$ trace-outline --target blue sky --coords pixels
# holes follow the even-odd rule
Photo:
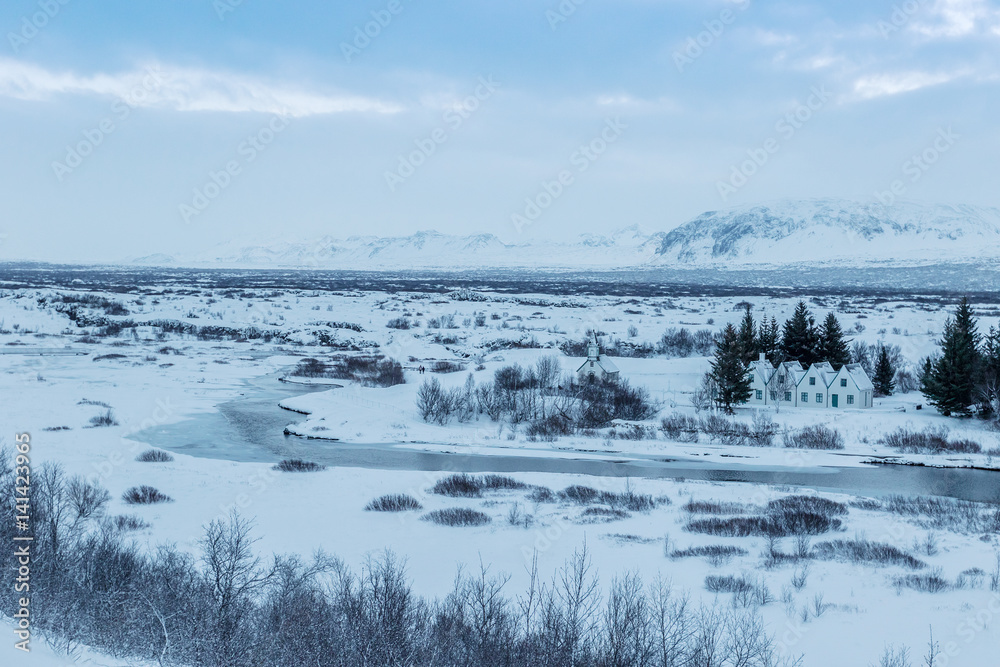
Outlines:
[[[6,211],[0,222],[0,259],[107,261],[154,253],[189,254],[225,243],[416,232],[493,233],[509,243],[612,230],[634,224],[651,231],[669,229],[704,211],[783,198],[836,197],[875,202],[877,193],[932,202],[998,205],[996,157],[1000,152],[997,100],[1000,5],[986,0],[861,1],[581,0],[286,2],[247,0],[144,2],[63,0],[7,0],[0,9],[0,115],[5,139],[0,178]]]

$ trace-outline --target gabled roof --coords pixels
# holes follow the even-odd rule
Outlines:
[[[806,377],[814,376],[818,377],[825,387],[829,388],[838,374],[833,369],[832,365],[827,362],[820,362],[811,365],[808,369],[804,371],[798,379],[797,385],[802,383]]]
[[[874,387],[872,382],[863,368],[860,364],[846,364],[844,368],[857,385],[860,390],[865,391],[873,391]]]
[[[593,360],[596,366],[600,367],[605,373],[618,373],[619,370],[615,364],[610,360],[600,355],[597,359]],[[586,368],[591,360],[589,359],[584,360],[580,367],[577,368],[577,373]]]
[[[774,374],[775,370],[771,363],[765,359],[766,360],[756,360],[750,363],[750,371],[761,376],[765,385],[769,383]]]

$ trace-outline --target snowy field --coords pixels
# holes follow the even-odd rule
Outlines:
[[[334,553],[355,569],[387,548],[404,558],[415,592],[432,598],[446,595],[459,567],[508,573],[507,595],[523,594],[534,556],[545,580],[585,544],[603,586],[626,572],[638,572],[647,583],[661,576],[697,603],[757,607],[781,655],[820,667],[875,664],[886,645],[908,645],[919,655],[931,628],[945,655],[938,664],[990,666],[1000,643],[1000,594],[996,589],[1000,520],[995,505],[967,506],[943,512],[916,505],[826,492],[819,495],[837,503],[833,526],[806,539],[714,535],[699,531],[697,521],[766,515],[775,502],[788,495],[817,495],[814,489],[704,481],[639,479],[534,472],[510,474],[520,486],[455,497],[431,490],[450,473],[337,466],[306,473],[276,472],[271,463],[189,456],[178,441],[168,462],[144,463],[135,457],[149,448],[142,433],[216,411],[219,405],[252,397],[272,378],[337,386],[284,399],[291,456],[304,435],[332,448],[339,443],[394,444],[425,451],[542,457],[665,458],[768,468],[860,467],[873,458],[943,467],[1000,468],[1000,437],[979,421],[941,418],[917,391],[878,399],[870,410],[763,409],[779,430],[772,447],[733,446],[699,435],[699,442],[679,442],[659,428],[661,418],[675,413],[698,417],[690,398],[708,366],[707,357],[614,358],[625,380],[649,391],[660,412],[642,424],[644,439],[614,437],[637,424],[618,424],[591,434],[537,439],[521,425],[499,424],[480,414],[467,423],[427,424],[415,405],[420,382],[435,376],[446,389],[486,381],[501,367],[555,355],[564,374],[583,361],[559,349],[597,329],[605,340],[655,344],[669,327],[714,331],[742,317],[740,302],[750,301],[756,318],[789,318],[797,299],[695,297],[673,298],[568,297],[531,294],[215,290],[174,286],[120,294],[25,288],[0,291],[0,393],[3,401],[1,442],[11,446],[13,433],[30,432],[35,466],[51,460],[106,487],[111,493],[110,515],[134,514],[148,525],[133,534],[145,550],[171,542],[195,554],[205,525],[235,509],[254,520],[260,553]],[[833,311],[852,340],[898,345],[910,365],[932,352],[953,304],[943,299],[816,298],[806,301],[818,320]],[[378,353],[402,362],[406,383],[382,389],[342,379],[294,377],[293,371],[303,359]],[[882,436],[898,428],[946,427],[950,438],[977,441],[983,454],[943,455],[902,454],[879,442]],[[29,658],[12,654],[7,641],[0,651],[2,664],[126,664],[80,649],[70,657],[39,644]],[[785,448],[780,434],[820,423],[842,434],[845,448],[831,452]],[[490,521],[480,526],[452,527],[423,520],[433,511],[463,508],[482,512]],[[368,502],[385,494],[409,494],[422,508],[398,513],[365,511]],[[139,483],[152,485],[174,501],[146,506],[126,505],[121,494]],[[705,577],[740,576],[760,593],[756,601],[713,589]],[[858,544],[889,544],[910,560],[887,564],[857,556]],[[998,305],[976,303],[981,331],[998,324]],[[653,501],[632,506],[612,500],[627,492]],[[735,418],[750,425],[756,411],[742,407]],[[574,485],[595,489],[596,498],[568,490]],[[432,372],[438,362],[450,362],[455,372]]]

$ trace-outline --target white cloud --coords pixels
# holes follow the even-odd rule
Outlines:
[[[244,75],[190,68],[176,68],[153,64],[130,71],[112,74],[102,73],[87,76],[68,72],[58,72],[17,60],[0,58],[0,96],[23,100],[43,100],[62,95],[93,95],[123,99],[133,106],[168,108],[180,111],[249,112],[280,113],[297,117],[348,112],[391,113],[402,111],[400,106],[368,97],[338,93],[328,93],[275,84]]]
[[[929,38],[952,38],[968,36],[982,32],[1000,34],[1000,11],[993,7],[988,0],[935,0],[934,4],[918,13],[911,25],[912,31]]]
[[[854,98],[863,100],[909,92],[948,82],[963,75],[959,73],[932,73],[915,71],[901,73],[881,74],[864,76],[855,81],[853,88]]]

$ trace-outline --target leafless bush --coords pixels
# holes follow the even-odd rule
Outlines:
[[[272,469],[283,472],[315,472],[324,470],[325,466],[314,462],[297,459],[284,459],[272,467]]]
[[[860,539],[838,540],[817,543],[814,548],[814,556],[819,559],[828,560],[844,560],[854,563],[900,566],[916,570],[926,567],[925,563],[892,545]]]
[[[921,592],[936,593],[942,592],[951,589],[952,585],[940,575],[940,572],[936,571],[928,574],[914,574],[897,577],[893,580],[894,586],[898,589],[907,588]]]
[[[901,426],[899,429],[882,437],[879,442],[900,452],[907,453],[929,454],[950,453],[978,453],[982,450],[981,445],[968,439],[954,440],[948,440],[948,429],[929,427],[922,431],[914,431]]]
[[[698,420],[694,417],[675,412],[670,415],[665,417],[661,421],[660,428],[668,439],[676,441],[693,443],[698,441],[699,430],[698,425]]]
[[[738,556],[745,556],[749,553],[746,549],[730,545],[709,545],[705,546],[691,547],[683,550],[674,550],[669,553],[669,557],[674,559],[690,557],[702,557],[707,559],[712,565],[717,567],[729,561]]]
[[[117,529],[124,532],[132,532],[146,529],[151,525],[136,515],[116,515],[112,521],[112,525]]]
[[[90,422],[91,427],[107,427],[120,425],[115,417],[113,411],[109,409],[105,412],[97,416],[91,417]]]
[[[468,508],[447,508],[449,509],[436,510],[426,514],[423,518],[436,524],[456,527],[479,526],[489,523],[491,520],[489,516],[482,512]]]
[[[881,656],[877,667],[912,667],[909,657],[909,650],[905,647],[901,647],[887,646]]]
[[[844,450],[844,438],[837,430],[821,425],[813,425],[794,432],[787,432],[783,434],[783,443],[786,448],[812,449],[819,450]]]
[[[397,512],[423,509],[422,504],[410,495],[404,494],[387,494],[374,499],[367,504],[364,509],[367,511],[390,512]]]
[[[130,504],[151,504],[167,502],[173,502],[173,499],[157,490],[153,487],[146,485],[136,487],[132,487],[124,492],[122,498],[125,503]]]
[[[172,455],[165,451],[154,449],[149,449],[136,456],[136,461],[143,462],[170,462],[174,460]]]
[[[697,501],[691,500],[681,507],[684,511],[693,514],[741,515],[750,512],[752,508],[741,503],[732,502],[710,501]]]

